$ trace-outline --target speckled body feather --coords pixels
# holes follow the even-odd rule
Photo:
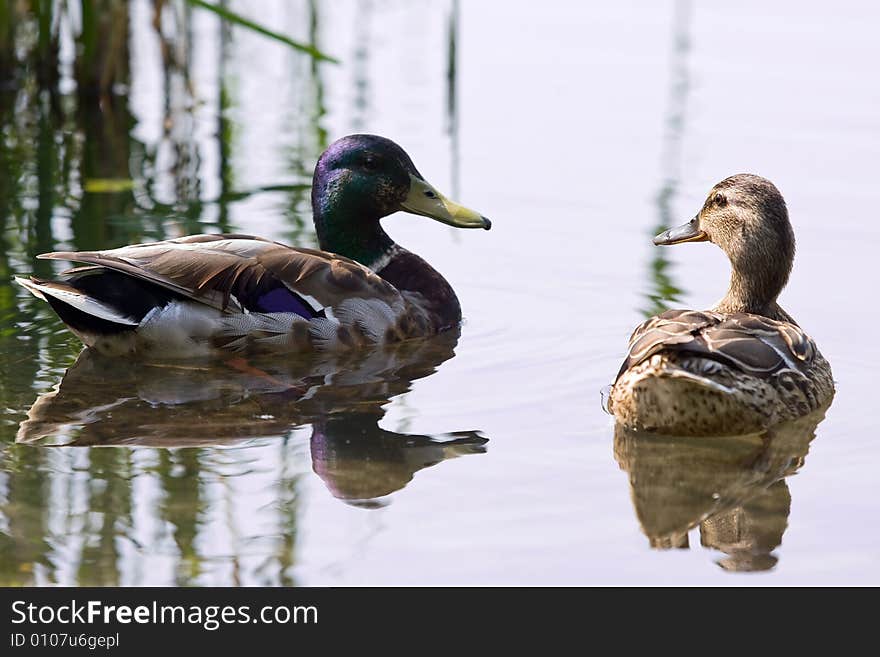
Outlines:
[[[815,347],[813,340],[794,324],[745,313],[725,314],[709,311],[671,310],[650,319],[637,328],[630,339],[628,354],[611,391],[609,407],[620,422],[631,428],[681,435],[742,434],[760,430],[784,420],[795,418],[820,408],[834,394],[830,367]]]

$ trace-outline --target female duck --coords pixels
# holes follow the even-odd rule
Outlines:
[[[321,250],[294,248],[257,237],[235,234],[194,236],[103,251],[47,253],[38,257],[76,261],[89,264],[64,272],[64,280],[16,279],[29,291],[48,302],[66,325],[89,347],[108,354],[142,353],[191,356],[226,349],[257,348],[309,351],[343,349],[435,334],[458,325],[462,317],[459,302],[449,283],[423,259],[397,245],[380,227],[380,219],[399,210],[426,216],[456,227],[490,229],[490,220],[445,198],[421,176],[404,150],[386,138],[369,135],[352,135],[336,141],[322,154],[315,168],[312,192],[314,219]]]
[[[737,434],[762,430],[782,420],[803,415],[826,404],[834,394],[830,367],[813,342],[776,302],[789,277],[796,247],[783,196],[769,180],[750,174],[738,174],[715,184],[699,214],[686,225],[666,231],[653,239],[657,246],[711,240],[728,255],[733,269],[728,293],[711,311],[671,310],[652,318],[637,328],[630,339],[629,353],[611,390],[609,407],[620,423],[632,428],[680,435]]]

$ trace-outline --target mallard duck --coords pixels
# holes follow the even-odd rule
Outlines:
[[[450,284],[423,259],[396,244],[380,226],[380,219],[399,210],[422,215],[459,228],[491,228],[490,220],[447,199],[423,178],[403,148],[383,137],[359,134],[338,139],[322,154],[315,168],[312,191],[313,216],[321,250],[292,247],[255,236],[234,234],[205,234],[102,251],[43,253],[40,258],[68,260],[87,264],[64,272],[62,280],[15,279],[36,296],[48,302],[63,321],[88,347],[112,355],[140,353],[167,356],[195,356],[218,351],[248,348],[307,351],[348,349],[435,334],[459,325],[461,306]]]
[[[771,182],[753,174],[736,174],[714,185],[699,213],[688,223],[655,236],[655,245],[710,241],[721,247],[731,261],[732,272],[728,293],[711,311],[669,310],[644,322],[631,335],[628,354],[609,393],[609,409],[626,427],[679,435],[738,434],[761,430],[783,420],[798,417],[822,407],[832,396],[834,388],[830,366],[817,349],[814,342],[776,301],[789,278],[795,250],[794,236],[783,197]]]

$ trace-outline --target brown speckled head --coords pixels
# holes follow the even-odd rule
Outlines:
[[[666,245],[695,241],[709,241],[715,243],[728,255],[733,270],[729,292],[715,309],[724,312],[750,312],[774,317],[777,312],[775,301],[787,282],[794,259],[795,241],[785,202],[780,192],[769,180],[753,174],[737,174],[721,181],[712,188],[700,212],[687,224],[661,233],[654,240],[655,244]]]

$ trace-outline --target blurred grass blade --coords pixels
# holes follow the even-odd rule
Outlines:
[[[303,44],[295,41],[286,36],[270,30],[242,16],[220,6],[209,3],[202,0],[186,0],[190,5],[208,10],[216,14],[226,21],[246,28],[283,43],[295,49],[308,54],[317,59],[336,63],[340,62],[336,59],[323,53],[312,46]]]
[[[130,179],[102,178],[92,178],[86,180],[83,187],[85,192],[94,193],[116,193],[130,190],[134,188],[134,181]]]

